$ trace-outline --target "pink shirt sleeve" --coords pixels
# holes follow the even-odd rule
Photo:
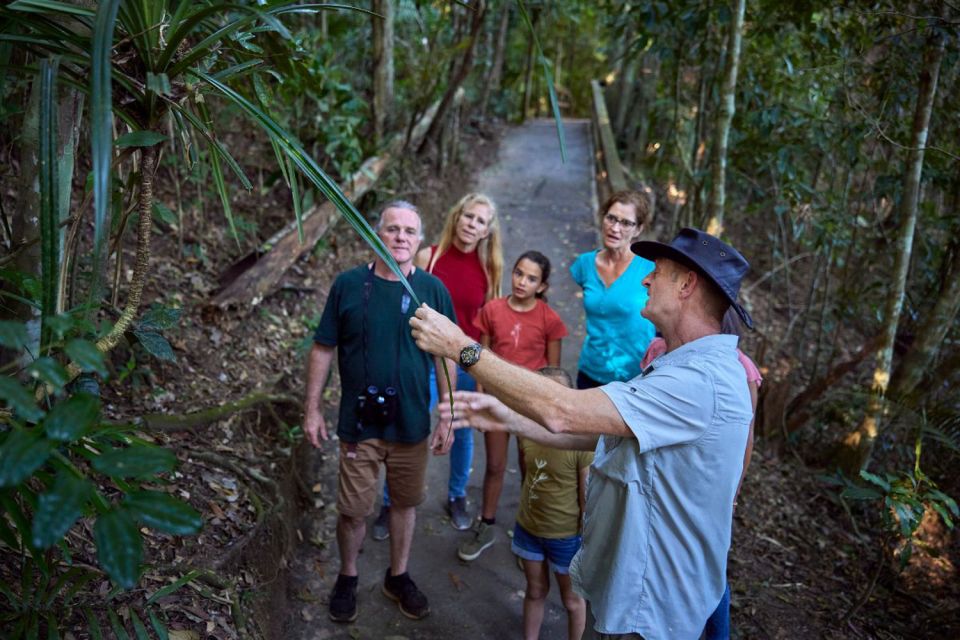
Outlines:
[[[661,337],[655,337],[650,343],[645,353],[640,365],[641,370],[646,369],[654,359],[666,352],[666,341]]]
[[[741,365],[744,367],[748,382],[755,383],[759,387],[762,382],[762,376],[759,370],[753,361],[739,349],[737,349],[738,354]]]

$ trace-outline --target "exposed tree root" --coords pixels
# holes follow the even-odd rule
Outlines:
[[[235,401],[218,406],[178,415],[172,414],[147,414],[140,417],[141,424],[151,430],[164,431],[175,431],[186,430],[205,425],[228,416],[265,404],[271,407],[275,404],[284,404],[300,406],[300,400],[286,394],[279,394],[262,391],[256,391]]]

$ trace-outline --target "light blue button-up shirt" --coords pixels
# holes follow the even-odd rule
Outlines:
[[[647,640],[699,638],[705,623],[720,600],[725,587],[726,556],[730,545],[733,503],[740,474],[752,410],[747,383],[736,350],[738,338],[728,335],[711,335],[689,343],[654,360],[651,370],[627,382],[614,382],[603,387],[635,438],[602,437],[598,444],[587,490],[583,545],[571,564],[571,574],[576,590],[591,603],[597,632],[612,634],[639,633]]]

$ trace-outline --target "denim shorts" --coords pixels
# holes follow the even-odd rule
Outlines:
[[[582,539],[579,535],[563,538],[543,538],[529,533],[518,522],[515,526],[512,544],[512,552],[522,559],[541,562],[547,560],[551,570],[558,574],[565,575],[569,573],[569,567],[572,559],[581,546]]]

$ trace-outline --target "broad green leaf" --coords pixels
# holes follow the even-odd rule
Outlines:
[[[192,570],[174,582],[166,586],[159,589],[146,599],[146,605],[151,604],[157,600],[173,593],[189,582],[197,578],[200,574],[200,570]]]
[[[118,148],[139,147],[150,147],[161,143],[167,140],[167,135],[158,132],[147,130],[140,130],[127,133],[117,138],[114,143]]]
[[[123,449],[111,449],[97,457],[93,461],[93,467],[101,473],[117,478],[143,477],[169,471],[175,466],[176,458],[171,451],[157,446],[135,444]]]
[[[127,512],[121,509],[114,509],[98,518],[94,527],[94,536],[100,565],[117,585],[125,589],[130,589],[137,583],[142,555],[142,541],[135,522]]]
[[[933,510],[940,515],[946,525],[949,529],[953,529],[954,525],[953,521],[947,511],[943,506],[943,505],[937,502],[934,502],[930,505]]]
[[[53,614],[47,614],[48,640],[59,640],[58,623],[56,619]]]
[[[144,490],[129,494],[125,500],[124,505],[128,512],[144,524],[154,529],[177,535],[185,535],[198,532],[202,526],[202,519],[199,513],[186,503],[165,493]]]
[[[947,494],[938,489],[932,489],[927,492],[931,498],[938,500],[944,503],[954,516],[960,516],[960,511],[958,511],[958,506],[954,499]]]
[[[182,314],[182,308],[167,307],[159,304],[155,304],[146,312],[145,312],[137,323],[140,329],[151,329],[161,331],[174,327],[178,324]]]
[[[61,364],[51,357],[44,356],[34,361],[27,367],[27,371],[34,377],[59,390],[69,382],[69,376],[66,370]]]
[[[34,546],[41,549],[48,548],[60,540],[83,513],[83,508],[92,492],[92,486],[87,480],[78,478],[63,470],[58,475],[51,489],[39,496],[37,509],[32,524],[32,537]]]
[[[889,492],[891,488],[890,482],[880,477],[865,470],[860,470],[860,477],[882,488],[884,491]]]
[[[0,322],[0,346],[6,347],[14,351],[18,351],[24,348],[29,342],[29,335],[24,323],[12,321],[4,320]]]
[[[147,331],[133,330],[133,334],[148,353],[159,359],[169,361],[175,361],[176,357],[170,344],[165,337],[158,333],[151,331]]]
[[[9,487],[18,485],[44,464],[53,449],[53,443],[41,435],[38,429],[28,430],[14,429],[0,447],[0,487]]]
[[[174,213],[171,209],[161,202],[157,201],[154,201],[153,206],[153,216],[169,226],[176,226],[179,221],[176,213]]]
[[[881,498],[882,494],[876,490],[864,487],[853,486],[849,486],[840,494],[845,498],[860,500],[875,500]]]
[[[75,441],[98,422],[100,413],[100,402],[98,398],[86,393],[77,393],[69,398],[56,404],[47,415],[43,422],[44,428],[50,439],[68,442]]]
[[[36,421],[43,417],[44,413],[37,405],[33,397],[18,381],[11,377],[7,376],[0,376],[0,400],[5,401],[12,411],[24,419],[30,421]]]
[[[82,371],[92,372],[96,372],[103,376],[108,374],[103,354],[94,343],[80,339],[75,339],[67,343],[65,350],[67,354]]]

